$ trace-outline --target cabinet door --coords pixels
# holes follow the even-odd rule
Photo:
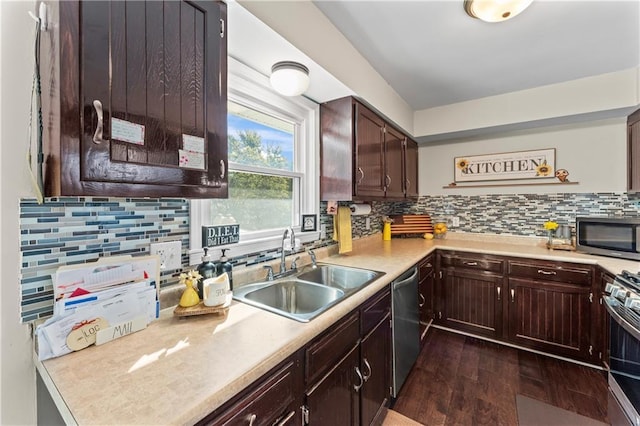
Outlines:
[[[385,194],[384,171],[384,121],[374,113],[362,105],[356,102],[356,136],[355,141],[356,163],[356,167],[354,179],[355,195],[359,197],[378,197],[383,198]]]
[[[636,192],[640,191],[640,109],[629,116],[627,122],[628,152],[628,190],[632,192]]]
[[[361,390],[361,425],[370,425],[376,420],[381,420],[383,409],[389,400],[391,381],[391,338],[390,315],[388,314],[379,323],[372,332],[361,341],[361,369],[365,382]]]
[[[510,278],[509,283],[508,305],[509,325],[509,338],[514,343],[549,353],[576,358],[586,359],[590,358],[590,342],[589,338],[590,330],[590,288],[578,285]]]
[[[407,138],[405,149],[405,196],[408,198],[415,198],[419,197],[418,184],[419,175],[418,177],[418,146],[416,142]]]
[[[148,1],[114,2],[92,1],[81,3],[80,73],[82,128],[78,164],[70,164],[79,168],[79,180],[68,184],[102,189],[110,195],[124,195],[227,196],[226,67],[226,36],[223,32],[227,6],[219,2],[201,1]],[[145,184],[143,190],[121,184]]]
[[[401,132],[392,127],[387,125],[385,128],[385,174],[384,178],[385,194],[388,199],[404,199],[405,195],[404,190],[404,146],[406,138]]]
[[[359,424],[359,406],[360,390],[364,382],[359,367],[360,353],[358,343],[325,376],[306,393],[306,400],[310,425],[321,425],[350,426]]]
[[[502,315],[503,278],[471,271],[444,270],[442,287],[444,304],[443,318],[439,323],[445,326],[488,337],[497,338],[501,337]]]
[[[424,342],[424,338],[426,335],[426,330],[428,326],[434,318],[435,310],[435,269],[433,263],[433,256],[429,256],[419,264],[419,302],[421,341]]]

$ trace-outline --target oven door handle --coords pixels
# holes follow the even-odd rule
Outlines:
[[[615,305],[621,305],[621,303],[616,299],[610,296],[603,296],[605,307],[610,316],[614,320],[626,331],[632,335],[635,339],[640,340],[640,330],[635,327],[631,324],[617,312],[614,308]]]

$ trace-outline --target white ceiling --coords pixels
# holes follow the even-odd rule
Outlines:
[[[535,0],[529,8],[509,21],[490,24],[470,17],[463,11],[463,0],[373,1],[355,1],[351,0],[323,1],[314,0],[315,4],[410,106],[417,110],[556,83],[636,67],[640,64],[640,0],[563,1]]]

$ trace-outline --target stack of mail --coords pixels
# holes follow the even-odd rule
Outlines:
[[[40,360],[60,356],[96,343],[96,337],[108,329],[112,329],[121,334],[123,329],[131,331],[131,324],[135,324],[138,329],[143,328],[159,316],[159,268],[160,262],[158,256],[122,257],[104,258],[93,264],[66,266],[59,268],[53,278],[55,303],[53,316],[37,328],[38,344],[38,355]],[[102,341],[107,341],[120,335],[109,338],[102,337]]]

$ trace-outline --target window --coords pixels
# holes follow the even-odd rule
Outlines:
[[[192,200],[191,205],[191,264],[199,263],[201,250],[201,226],[222,223],[240,223],[240,243],[229,246],[235,256],[278,247],[285,228],[291,225],[303,242],[318,239],[318,232],[300,234],[301,214],[318,214],[318,127],[318,105],[302,97],[290,98],[279,96],[269,86],[268,78],[229,58],[228,93],[228,126],[229,198],[218,200]]]

